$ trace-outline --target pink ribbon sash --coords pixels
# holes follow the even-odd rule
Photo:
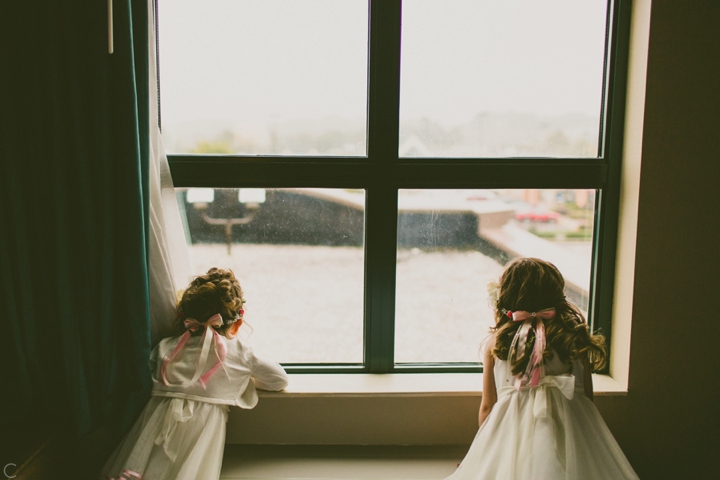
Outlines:
[[[546,339],[543,319],[550,319],[555,317],[556,313],[555,308],[549,308],[537,312],[517,311],[512,313],[512,318],[514,322],[518,322],[522,321],[523,325],[519,328],[511,344],[508,360],[508,365],[511,365],[512,352],[516,350],[515,358],[522,358],[525,352],[525,348],[527,341],[527,337],[532,326],[533,319],[538,319],[535,328],[535,340],[532,353],[525,372],[516,376],[515,385],[516,389],[520,388],[524,381],[529,381],[531,386],[537,386],[544,375],[542,364],[543,354],[546,347]]]
[[[206,383],[208,379],[221,365],[224,369],[224,360],[226,356],[226,347],[219,334],[211,327],[219,327],[223,325],[223,321],[220,314],[216,314],[205,322],[201,323],[192,318],[187,318],[184,323],[187,330],[182,336],[177,345],[171,353],[165,357],[161,367],[161,376],[164,386],[170,385],[167,379],[167,370],[170,363],[182,350],[191,336],[191,332],[195,332],[200,328],[204,328],[201,352],[196,362],[195,372],[192,378],[182,383],[180,387],[186,387],[194,383],[199,380],[204,389],[206,387]],[[209,352],[214,339],[215,343],[215,353],[218,360],[203,376],[202,373],[208,360]]]

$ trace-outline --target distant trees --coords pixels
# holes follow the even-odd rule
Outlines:
[[[414,145],[411,156],[465,157],[522,156],[597,157],[597,120],[590,116],[582,114],[570,114],[551,117],[544,117],[527,113],[482,113],[464,123],[449,127],[436,120],[425,118],[403,122],[400,129],[400,148],[407,143]],[[366,131],[361,125],[346,119],[329,118],[315,121],[292,121],[266,126],[259,125],[251,131],[233,131],[226,129],[213,137],[206,137],[195,144],[189,153],[212,154],[330,155],[362,155],[365,151]]]

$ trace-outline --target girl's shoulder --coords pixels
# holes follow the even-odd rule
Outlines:
[[[496,343],[495,333],[492,333],[486,337],[482,342],[480,348],[481,354],[487,361],[488,357],[492,357],[496,361],[499,359],[494,355],[494,351]]]
[[[157,348],[160,350],[164,350],[170,348],[172,348],[180,342],[181,336],[170,336],[164,338],[158,343]]]
[[[250,347],[238,336],[230,338],[222,336],[221,337],[225,342],[228,347],[238,351],[243,350],[249,350]]]
[[[240,354],[244,355],[251,350],[249,348],[239,337],[229,338],[219,334],[218,338],[225,346],[228,354]],[[165,337],[159,342],[157,347],[160,351],[164,351],[173,349],[183,340],[183,335]],[[187,340],[185,346],[188,348],[199,347],[202,343],[201,341],[202,335],[191,335]]]
[[[221,337],[225,342],[227,350],[227,355],[230,356],[240,362],[249,365],[253,364],[254,358],[252,348],[237,336],[232,338]]]

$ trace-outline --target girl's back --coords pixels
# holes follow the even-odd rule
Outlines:
[[[536,480],[575,479],[601,480],[633,479],[637,477],[592,402],[584,394],[582,363],[576,361],[569,365],[560,363],[548,369],[548,373],[537,387],[526,386],[516,389],[506,361],[497,360],[493,368],[498,398],[491,413],[480,428],[467,455],[456,472],[449,478],[453,480],[504,479],[532,479]]]
[[[176,357],[168,365],[166,375],[169,384],[164,384],[161,373],[164,358],[169,357],[183,337],[170,337],[162,340],[151,355],[151,366],[153,373],[153,395],[193,399],[210,403],[232,405],[244,408],[253,408],[257,403],[256,385],[264,390],[282,390],[287,384],[287,377],[283,369],[275,362],[264,360],[255,356],[253,351],[236,337],[231,339],[220,337],[218,340],[224,343],[225,355],[222,364],[213,375],[209,377],[205,387],[199,380],[184,387],[183,383],[191,379],[195,374],[197,366],[202,359],[202,336],[190,336],[183,348],[182,355]],[[216,364],[218,351],[214,342],[208,351],[201,374],[205,374]]]
[[[255,389],[280,390],[287,386],[287,376],[279,364],[258,358],[236,335],[242,322],[244,300],[239,284],[231,271],[210,268],[207,274],[196,278],[184,293],[179,306],[178,328],[183,334],[162,340],[151,353],[150,366],[153,382],[152,397],[130,431],[103,468],[104,478],[116,479],[189,480],[210,480],[219,478],[221,468],[229,406],[253,408],[259,400]]]
[[[492,480],[530,479],[537,480],[576,479],[637,479],[635,473],[592,402],[592,380],[590,369],[604,363],[605,353],[602,336],[591,334],[580,312],[564,298],[564,280],[555,267],[539,259],[518,259],[511,263],[504,272],[495,298],[496,326],[485,353],[482,403],[479,416],[480,428],[465,458],[450,480]]]

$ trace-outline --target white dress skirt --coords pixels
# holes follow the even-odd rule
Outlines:
[[[536,387],[522,387],[519,391],[515,389],[505,361],[495,359],[494,370],[498,399],[491,412],[478,431],[466,456],[456,471],[446,480],[510,480],[514,479],[533,480],[617,480],[638,478],[592,401],[585,396],[583,386],[583,365],[574,361],[570,374],[546,375]],[[554,372],[570,371],[570,365],[564,366],[558,361]]]
[[[106,464],[106,471],[120,473],[119,479],[171,480],[216,479],[220,476],[229,406],[181,398],[152,396],[137,422]]]
[[[152,397],[132,428],[107,461],[102,471],[102,478],[116,480],[216,480],[220,477],[229,407],[234,406],[247,409],[253,408],[259,399],[255,387],[267,390],[281,390],[287,386],[288,377],[279,364],[255,356],[252,350],[237,338],[229,339],[207,332],[204,336],[173,337],[162,340],[152,353],[150,359],[153,381]]]

